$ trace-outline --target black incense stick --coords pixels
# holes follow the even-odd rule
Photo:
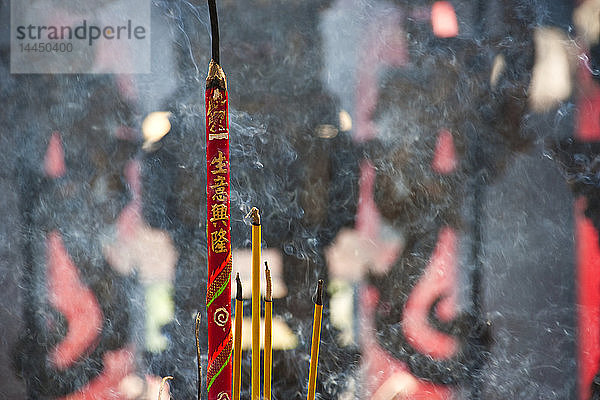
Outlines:
[[[218,18],[217,13],[216,0],[208,0],[209,13],[210,17],[211,30],[212,40],[212,59],[215,63],[220,64],[219,43],[219,37]]]

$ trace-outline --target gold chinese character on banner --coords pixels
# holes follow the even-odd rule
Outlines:
[[[218,109],[223,107],[225,104],[225,100],[221,93],[218,89],[216,89],[213,94],[212,99],[209,101],[207,113],[210,115]]]
[[[226,99],[219,89],[215,89],[209,102],[207,111],[208,121],[208,140],[223,139],[228,139],[228,128],[226,106]]]
[[[224,109],[219,111],[213,111],[209,113],[209,120],[210,132],[214,133],[218,131],[216,130],[221,127],[225,118],[225,113]]]
[[[213,101],[218,102],[220,101],[222,105],[223,101],[224,103],[223,95],[222,95],[220,90],[218,88],[214,90],[213,95]]]
[[[210,171],[214,174],[226,174],[227,172],[228,162],[225,157],[222,151],[218,149],[218,155],[211,160],[210,164],[216,166],[214,167],[217,168]]]
[[[211,185],[211,188],[214,188],[223,186],[227,186],[227,182],[225,176],[220,175],[216,175],[218,176],[215,176],[213,181],[213,185]]]
[[[213,134],[209,133],[209,140],[222,139],[228,139],[228,132],[223,132],[225,133],[221,133]]]
[[[215,232],[211,232],[211,248],[213,252],[218,253],[222,253],[227,251],[227,247],[228,240],[226,236],[227,235],[227,231],[223,229],[219,229],[221,230]]]
[[[229,218],[227,214],[228,209],[226,204],[213,204],[211,207],[211,212],[212,216],[211,216],[210,220],[213,224],[213,226],[215,226],[217,221],[222,221],[225,225]]]
[[[216,192],[212,195],[212,199],[217,202],[225,202],[227,199],[227,194],[226,187],[222,186],[219,186],[214,188]]]

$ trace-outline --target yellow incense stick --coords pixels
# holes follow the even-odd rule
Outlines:
[[[200,312],[196,313],[195,326],[195,337],[196,341],[197,359],[198,378],[198,382],[197,399],[201,400],[202,385],[201,384],[202,377],[201,358],[201,354],[199,334],[201,318]]]
[[[323,286],[323,280],[319,280],[315,302],[312,339],[310,365],[307,400],[314,400],[315,396],[316,381],[317,375],[317,369],[319,350],[320,336],[322,317],[322,312],[323,304],[322,300]]]
[[[233,369],[233,400],[240,400],[241,380],[241,374],[242,332],[243,310],[243,302],[241,281],[238,273],[237,272],[236,277],[237,290],[236,295],[235,319],[234,344]]]
[[[264,400],[271,400],[271,386],[272,364],[272,288],[271,277],[267,262],[265,262],[266,289],[265,298],[265,322],[264,353],[264,373],[263,396]]]
[[[252,340],[251,351],[252,367],[251,392],[252,390],[251,400],[260,400],[260,321],[261,317],[260,298],[260,272],[261,250],[261,226],[259,210],[253,206],[250,213],[252,220],[252,316]]]

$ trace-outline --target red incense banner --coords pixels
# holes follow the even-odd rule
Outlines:
[[[231,285],[230,285],[232,262],[230,228],[230,184],[228,106],[226,77],[220,66],[216,62],[210,61],[206,87],[206,132],[207,154],[207,232],[208,254],[208,285],[206,298],[208,322],[208,356],[207,387],[209,400],[231,400],[232,370],[231,358],[233,342],[231,323]]]

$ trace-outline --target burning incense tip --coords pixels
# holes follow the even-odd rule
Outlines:
[[[317,291],[316,290],[315,300],[315,304],[319,305],[323,305],[323,285],[324,283],[322,279],[321,278],[318,282]]]
[[[272,291],[271,287],[272,285],[270,271],[267,263],[265,260],[265,276],[266,282],[265,305],[264,338],[264,368],[263,366],[264,373],[263,396],[263,400],[271,400],[272,368],[272,350],[273,344],[272,339],[272,306],[273,308],[272,299]]]
[[[164,389],[165,383],[166,385],[167,380],[171,380],[175,379],[171,376],[165,376],[162,380],[160,386],[158,396],[158,400],[161,400],[162,393]]]
[[[239,274],[239,272],[237,272],[236,275],[236,300],[241,301],[243,301],[242,288],[241,280]]]
[[[268,264],[265,260],[265,268],[266,286],[265,301],[270,302],[272,301],[272,281],[270,271],[268,265]]]
[[[227,91],[227,81],[226,76],[223,70],[218,63],[213,60],[211,60],[209,64],[208,74],[206,80],[206,87],[211,88],[215,87]]]
[[[201,315],[199,311],[196,315],[195,324],[195,330],[196,344],[198,351],[198,356],[200,356],[199,347],[200,349],[199,338],[199,330],[201,319]],[[200,358],[197,359],[200,360]]]
[[[246,218],[251,218],[252,220],[252,224],[255,225],[259,225],[261,224],[259,211],[258,208],[254,207],[252,207],[252,208],[248,214],[247,213]]]

